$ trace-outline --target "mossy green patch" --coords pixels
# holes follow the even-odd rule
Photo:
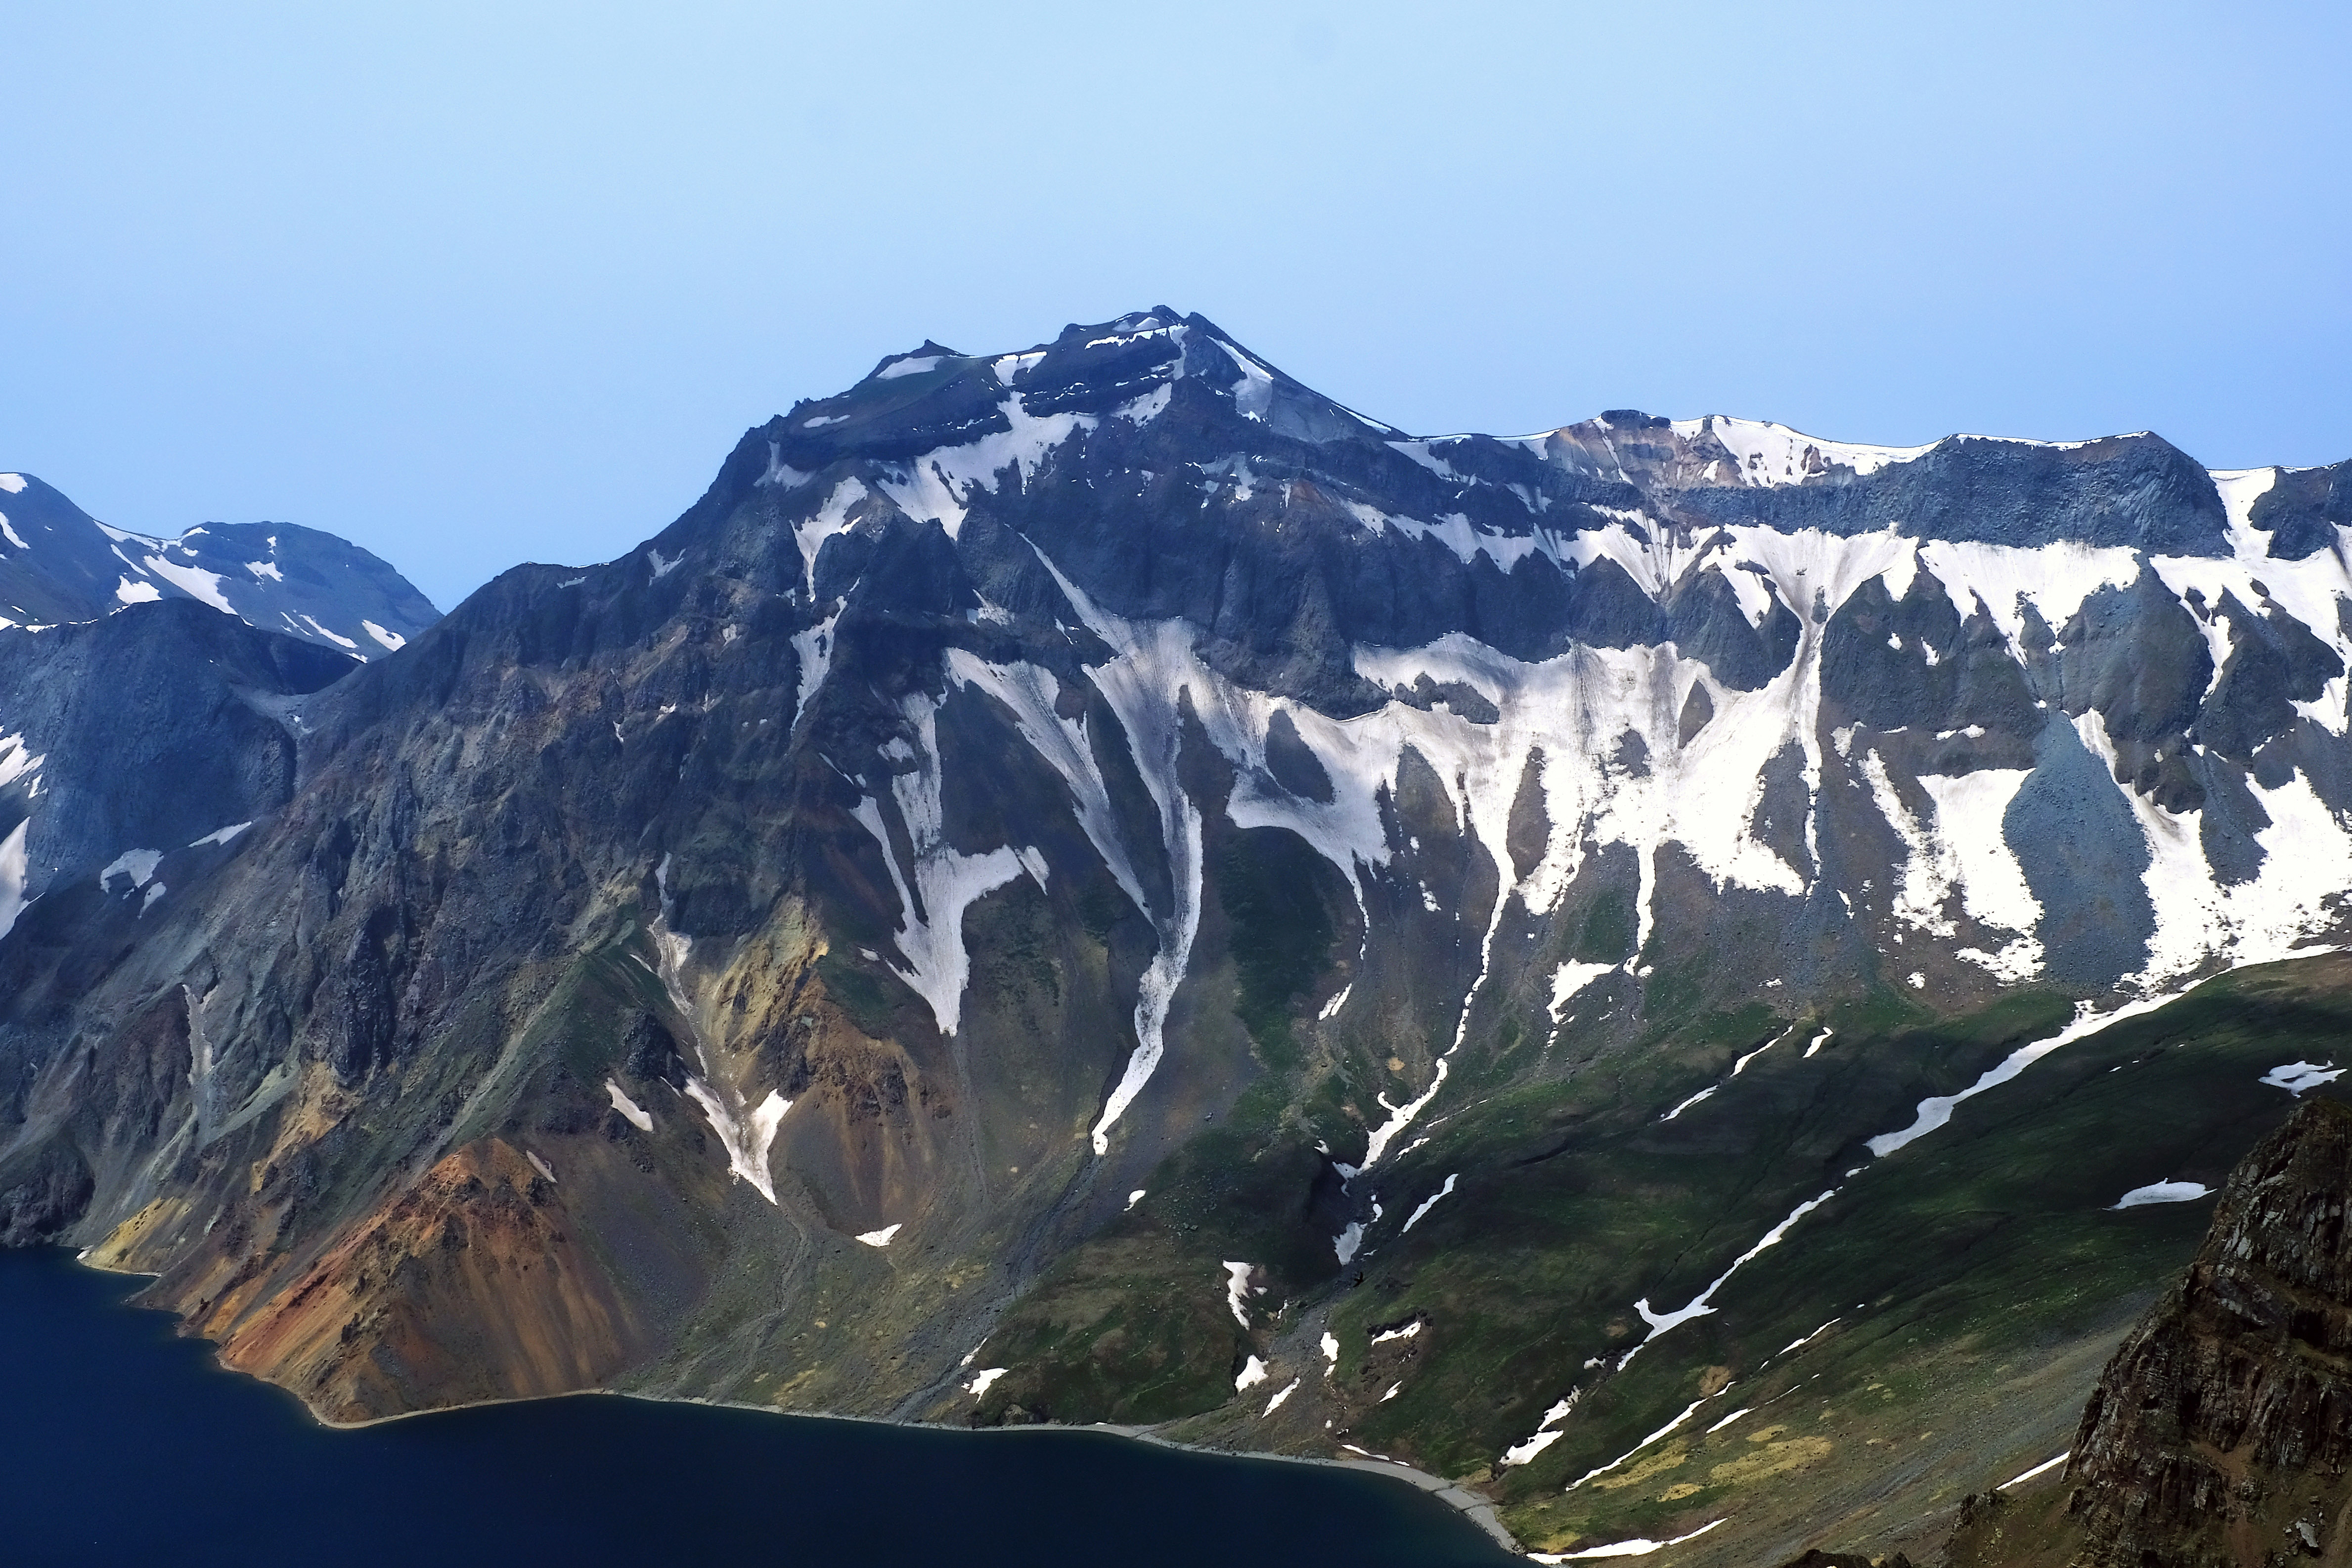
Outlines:
[[[1231,947],[1235,971],[1235,1009],[1269,1066],[1286,1071],[1297,1066],[1301,1056],[1292,1035],[1291,1013],[1309,986],[1328,965],[1335,927],[1325,883],[1333,875],[1328,863],[1294,832],[1265,827],[1235,832],[1227,837],[1217,864],[1217,890],[1231,925]]]

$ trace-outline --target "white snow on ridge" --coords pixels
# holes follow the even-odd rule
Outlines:
[[[1865,476],[1891,464],[1911,461],[1929,452],[1941,442],[1905,447],[1826,442],[1777,423],[1713,414],[1696,420],[1671,422],[1674,432],[1687,440],[1709,432],[1736,456],[1742,481],[1750,486],[1770,486],[1798,484],[1832,464],[1847,467]]]
[[[1732,691],[1672,645],[1619,651],[1580,647],[1542,662],[1520,662],[1459,633],[1416,649],[1357,648],[1357,672],[1383,686],[1411,686],[1419,676],[1469,685],[1501,710],[1494,725],[1396,702],[1344,720],[1233,685],[1206,667],[1184,623],[1139,624],[1106,613],[1045,560],[1087,623],[1118,652],[1096,675],[1128,731],[1178,873],[1176,907],[1150,910],[1116,831],[1085,727],[1054,714],[1054,677],[955,653],[955,678],[997,695],[1067,784],[1094,848],[1160,932],[1161,949],[1138,1003],[1135,1051],[1093,1134],[1097,1150],[1157,1067],[1168,1000],[1182,978],[1199,901],[1197,810],[1172,777],[1178,694],[1186,692],[1211,742],[1237,766],[1227,813],[1237,827],[1281,827],[1298,833],[1346,877],[1362,910],[1370,877],[1400,873],[1376,801],[1397,789],[1408,749],[1419,755],[1451,800],[1460,829],[1502,873],[1502,894],[1486,911],[1480,977],[1461,1000],[1455,1043],[1466,1037],[1492,959],[1492,939],[1512,904],[1548,915],[1594,848],[1626,845],[1640,866],[1635,966],[1652,928],[1659,851],[1675,844],[1716,884],[1804,898],[1822,894],[1811,810],[1799,848],[1758,823],[1765,767],[1790,750],[1811,796],[1848,768],[1908,848],[1891,893],[1897,923],[1944,942],[2004,985],[2033,978],[2042,968],[2042,909],[2001,828],[2027,771],[2012,768],[1898,779],[1878,747],[1843,730],[1836,758],[1820,727],[1820,623],[1874,577],[1899,594],[1928,571],[1964,616],[1984,609],[2017,650],[2031,612],[2062,632],[2089,594],[2137,580],[2142,557],[2066,543],[2036,549],[1916,540],[1891,530],[1853,538],[1736,525],[1692,539],[1636,512],[1580,535],[1490,536],[1453,517],[1433,524],[1358,508],[1368,528],[1403,528],[1506,562],[1534,551],[1582,569],[1607,558],[1654,595],[1719,569],[1753,620],[1793,611],[1801,643],[1790,665],[1757,692]],[[2159,927],[2147,966],[2126,988],[2152,990],[2221,960],[2283,955],[2326,918],[2321,900],[2352,883],[2352,842],[2300,777],[2257,794],[2273,824],[2259,836],[2269,855],[2253,883],[2219,888],[2197,841],[2198,822],[2129,797],[2157,860],[2147,877]],[[2223,491],[2243,546],[2235,560],[2156,560],[2168,586],[2242,579],[2239,598],[2257,604],[2256,579],[2324,638],[2352,652],[2334,622],[2337,591],[2352,585],[2333,551],[2297,564],[2252,558],[2267,540],[2243,527],[2251,480]],[[1334,785],[1329,802],[1303,800],[1272,783],[1264,751],[1268,723],[1283,710]],[[1517,879],[1506,843],[1508,812],[1531,766],[1550,831],[1538,865]],[[1376,1166],[1440,1092],[1452,1067],[1450,1047],[1403,1105],[1385,1101],[1364,1163]],[[1554,972],[1554,1021],[1607,967],[1575,965]],[[1828,459],[1903,461],[1926,448],[1832,447],[1815,442]],[[1696,692],[1713,713],[1685,741],[1679,719]],[[2346,725],[2342,700],[2306,705],[2321,723]],[[2078,725],[2094,752],[2108,752],[2095,715]]]
[[[1061,413],[1039,417],[1027,413],[1019,392],[1009,390],[998,407],[1012,427],[1006,432],[992,433],[963,445],[937,449],[913,459],[904,478],[882,481],[881,487],[911,518],[938,521],[951,539],[957,538],[974,490],[994,492],[1001,474],[1011,467],[1024,486],[1052,450],[1078,431],[1095,429],[1100,421],[1094,415]]]
[[[897,360],[880,368],[875,374],[875,380],[891,380],[929,371],[937,368],[947,356],[941,355],[916,356],[910,355]]]
[[[21,475],[14,473],[0,473],[0,491],[11,494],[21,493],[25,486],[25,482]]]
[[[1233,396],[1236,410],[1245,418],[1264,423],[1271,403],[1273,388],[1273,376],[1266,368],[1232,344],[1220,339],[1212,339],[1213,342],[1228,356],[1242,373],[1244,379],[1234,388]]]
[[[799,661],[793,728],[796,734],[808,713],[811,700],[823,685],[829,671],[833,646],[833,633],[843,610],[837,606],[829,615],[793,635],[790,642]]]

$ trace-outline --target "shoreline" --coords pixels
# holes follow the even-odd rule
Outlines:
[[[1524,1558],[1528,1550],[1502,1525],[1495,1501],[1444,1479],[1392,1459],[1345,1458],[1210,1448],[1162,1437],[1156,1427],[1098,1423],[1077,1425],[1050,1421],[1011,1427],[957,1427],[943,1424],[825,1411],[789,1410],[773,1406],[689,1396],[661,1396],[618,1388],[586,1388],[545,1395],[483,1399],[351,1421],[338,1421],[322,1416],[298,1395],[271,1380],[226,1364],[220,1358],[217,1341],[213,1343],[212,1364],[226,1375],[273,1387],[287,1395],[312,1424],[331,1431],[358,1431],[388,1424],[475,1409],[575,1398],[605,1397],[736,1410],[758,1415],[818,1421],[839,1421],[913,1430],[970,1435],[1048,1432],[1098,1434],[1184,1453],[1234,1459],[1329,1467],[1360,1471],[1399,1480],[1459,1511],[1507,1554]],[[74,1263],[93,1272],[121,1278],[155,1280],[162,1276],[92,1262],[86,1248],[75,1249]],[[124,1304],[173,1316],[184,1332],[187,1320],[172,1309],[129,1301]]]

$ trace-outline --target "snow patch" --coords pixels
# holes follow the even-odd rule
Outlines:
[[[1540,1563],[1556,1564],[1570,1562],[1646,1555],[1697,1539],[1729,1521],[1727,1515],[1685,1534],[1663,1541],[1638,1538],[1559,1554],[1536,1552],[1528,1554],[1531,1560]]]
[[[972,903],[1023,873],[1019,852],[1006,845],[976,855],[959,852],[947,845],[934,703],[919,694],[907,697],[902,710],[919,736],[912,770],[893,774],[889,784],[913,853],[912,883],[898,862],[877,799],[863,797],[851,814],[877,841],[903,911],[895,938],[907,964],[889,967],[928,1001],[941,1035],[956,1035],[971,959],[961,931],[964,915]]]
[[[2118,1210],[2150,1205],[2191,1201],[2210,1196],[2213,1190],[2200,1183],[2181,1181],[2166,1181],[2141,1186],[2126,1193],[2113,1207]]]
[[[1635,1302],[1635,1310],[1651,1329],[1636,1351],[1679,1324],[1717,1311],[1710,1303],[1713,1296],[1738,1270],[1766,1249],[1778,1244],[1801,1219],[1830,1200],[1840,1189],[1832,1188],[1801,1204],[1729,1266],[1706,1289],[1680,1310],[1662,1314],[1653,1312],[1646,1297]]]
[[[1913,1124],[1905,1129],[1868,1139],[1866,1145],[1874,1156],[1884,1158],[1948,1123],[1956,1105],[2014,1079],[2035,1061],[2065,1045],[2117,1023],[2168,1005],[2185,991],[2146,998],[2104,1013],[2095,1012],[2090,1002],[2078,1003],[2075,1019],[2052,1037],[2021,1047],[1956,1095],[1928,1097],[1918,1104]]]
[[[1409,1232],[1414,1226],[1442,1197],[1454,1192],[1458,1173],[1447,1176],[1440,1189],[1423,1201],[1410,1215],[1400,1231],[1400,1235]]]
[[[1251,1354],[1246,1357],[1244,1366],[1234,1380],[1236,1392],[1244,1391],[1267,1380],[1269,1374],[1265,1364],[1256,1355]]]
[[[977,1397],[984,1396],[990,1387],[1009,1370],[1003,1367],[980,1369],[965,1385],[967,1392]]]
[[[1705,1396],[1690,1404],[1677,1416],[1616,1458],[1590,1471],[1564,1490],[1572,1492],[1598,1477],[1620,1467],[1645,1448],[1667,1436],[1684,1425],[1712,1396]]]
[[[402,635],[379,625],[373,622],[363,619],[361,623],[362,630],[387,650],[395,652],[405,646],[406,639]]]
[[[935,449],[912,460],[900,479],[881,481],[881,488],[912,519],[938,521],[950,539],[957,538],[974,492],[994,493],[1001,476],[1009,467],[1024,488],[1050,452],[1078,432],[1097,428],[1097,416],[1065,413],[1038,416],[1028,413],[1018,392],[1009,391],[998,408],[1010,428],[959,446]]]
[[[768,1155],[778,1126],[793,1103],[773,1090],[746,1118],[738,1118],[703,1079],[689,1074],[686,1091],[702,1108],[728,1155],[730,1177],[747,1181],[773,1206],[778,1206]]]
[[[2263,1084],[2285,1090],[2298,1098],[2306,1091],[2341,1077],[2346,1070],[2299,1061],[2272,1069],[2259,1080]]]
[[[118,875],[128,880],[128,891],[144,887],[153,877],[163,857],[162,852],[150,849],[133,849],[124,852],[99,873],[98,882],[102,891],[113,892],[108,885]]]
[[[1697,1092],[1677,1104],[1660,1118],[1661,1122],[1670,1122],[1678,1118],[1685,1111],[1714,1095],[1718,1086],[1711,1085]]]
[[[253,826],[250,821],[222,827],[190,842],[186,847],[193,849],[210,846],[224,846],[232,841]]]
[[[0,937],[5,937],[17,920],[27,902],[24,896],[27,873],[26,845],[31,818],[27,818],[16,824],[0,842]]]
[[[2005,1482],[2001,1483],[2002,1488],[2014,1487],[2034,1479],[2064,1463],[2071,1456],[2071,1450],[2042,1462]]]
[[[1558,1025],[1570,1000],[1589,984],[1616,971],[1618,965],[1600,964],[1570,960],[1561,964],[1552,977],[1549,1010],[1553,1022]]]
[[[190,596],[225,613],[236,614],[236,611],[222,591],[218,574],[190,566],[174,564],[159,554],[145,557],[143,564],[147,570],[173,583]]]
[[[857,1235],[854,1238],[857,1242],[877,1249],[887,1248],[901,1227],[901,1223],[895,1223],[882,1228]]]
[[[1250,1327],[1245,1309],[1249,1278],[1254,1266],[1246,1262],[1227,1260],[1221,1264],[1227,1273],[1226,1292],[1227,1304],[1237,1323],[1245,1331]]]
[[[642,1131],[650,1134],[655,1130],[652,1114],[637,1104],[614,1080],[608,1078],[606,1084],[612,1105],[624,1118]]]
[[[324,626],[310,615],[304,613],[299,617],[315,634],[349,651],[356,652],[359,644],[352,639],[344,637]]]

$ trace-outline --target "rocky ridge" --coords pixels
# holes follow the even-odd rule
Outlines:
[[[432,604],[384,561],[333,535],[288,523],[205,524],[170,540],[114,528],[90,517],[61,493],[31,474],[0,473],[0,630],[89,622],[140,603],[183,598],[205,604],[259,629],[331,648],[362,662],[399,648],[439,617]]]

